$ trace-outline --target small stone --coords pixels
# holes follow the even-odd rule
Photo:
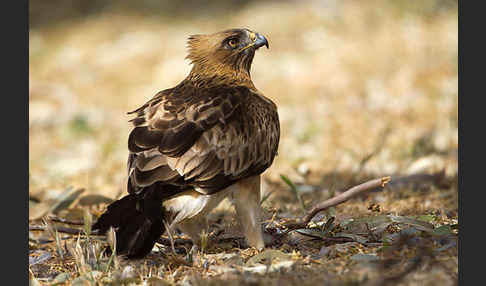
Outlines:
[[[300,165],[299,163],[298,169],[297,169],[300,174],[303,175],[307,175],[310,171],[308,165],[305,163],[301,163]]]
[[[322,247],[320,250],[319,255],[320,257],[324,257],[328,255],[329,254],[331,250],[330,247]]]
[[[121,276],[121,279],[131,278],[135,277],[135,273],[133,267],[129,265],[123,269]]]
[[[350,259],[361,262],[367,262],[378,261],[379,259],[380,258],[375,255],[377,254],[367,254],[359,253],[350,257]]]

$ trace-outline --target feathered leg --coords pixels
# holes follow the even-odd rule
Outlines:
[[[200,246],[201,244],[201,235],[203,231],[207,231],[208,229],[207,220],[205,216],[196,216],[196,217],[186,220],[178,224],[177,226],[182,232],[190,237],[194,244]]]
[[[264,248],[264,243],[262,234],[261,221],[260,191],[260,175],[252,177],[240,181],[235,184],[237,184],[236,188],[233,192],[233,196],[236,212],[241,224],[247,240],[250,245],[260,250]]]

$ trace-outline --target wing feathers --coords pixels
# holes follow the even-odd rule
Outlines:
[[[143,151],[150,149],[159,144],[163,135],[162,131],[155,130],[157,131],[150,130],[146,127],[135,127],[130,134],[128,142],[129,151],[135,153]]]
[[[151,170],[160,166],[168,164],[167,163],[167,159],[165,156],[161,156],[161,152],[156,152],[159,154],[149,157],[145,157],[147,156],[142,153],[140,154],[136,161],[136,167],[141,171],[146,171]]]
[[[196,126],[196,124],[192,122],[188,122],[180,125],[173,129],[169,132],[166,132],[163,136],[158,149],[162,154],[173,157],[180,156],[190,148],[200,136],[202,132],[202,130]]]
[[[151,185],[156,182],[160,181],[169,182],[179,177],[179,174],[168,166],[164,165],[148,171],[142,171],[136,168],[132,173],[131,177],[134,183],[139,186],[143,187]]]
[[[271,165],[278,146],[279,130],[278,115],[274,104],[262,96],[242,87],[221,87],[209,89],[181,86],[157,94],[153,99],[134,112],[138,116],[131,121],[135,127],[130,134],[128,143],[131,154],[128,167],[136,169],[130,172],[131,183],[135,185],[135,189],[158,182],[169,184],[193,187],[200,192],[211,193],[219,190],[242,178],[259,174]]]

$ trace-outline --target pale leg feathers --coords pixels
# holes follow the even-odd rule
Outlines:
[[[236,183],[236,189],[232,192],[237,216],[241,224],[242,229],[250,246],[254,247],[260,250],[264,248],[264,243],[262,234],[261,221],[260,190],[260,175],[252,177],[240,181]]]
[[[188,235],[195,245],[199,246],[200,248],[201,244],[202,232],[208,232],[208,225],[206,216],[196,216],[189,219],[185,220],[181,222],[177,225],[180,230],[185,234]]]
[[[260,175],[241,180],[226,189],[211,195],[203,195],[193,190],[180,195],[164,202],[164,206],[170,213],[174,214],[174,218],[171,223],[170,229],[177,227],[184,233],[189,236],[195,245],[201,246],[201,231],[208,231],[207,214],[213,209],[227,196],[231,194],[235,208],[237,216],[249,245],[260,250],[264,248],[264,242],[262,234],[261,219],[260,194]]]

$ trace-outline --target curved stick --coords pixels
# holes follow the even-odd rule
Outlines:
[[[296,229],[301,228],[305,228],[307,225],[316,214],[330,207],[335,206],[342,203],[359,194],[374,189],[378,187],[384,187],[392,179],[389,177],[383,177],[378,179],[374,179],[353,187],[342,193],[332,198],[318,204],[313,207],[301,220],[292,222],[288,222],[283,224],[288,229],[287,232]]]

